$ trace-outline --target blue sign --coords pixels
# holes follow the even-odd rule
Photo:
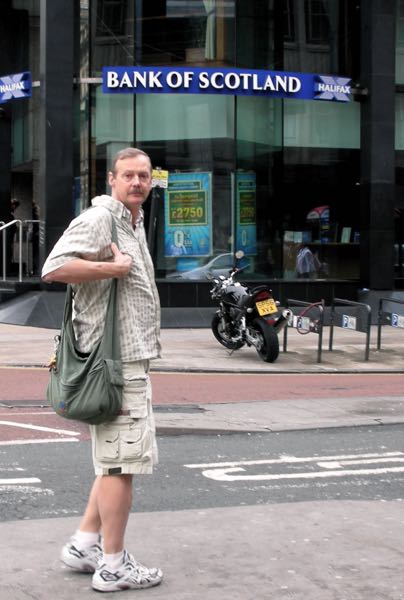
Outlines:
[[[356,330],[357,321],[356,317],[351,316],[347,315],[342,315],[342,328],[353,329],[351,330]]]
[[[4,103],[12,99],[26,98],[32,96],[32,87],[31,72],[22,72],[22,73],[0,76],[0,103]]]
[[[220,94],[305,99],[311,100],[316,99],[321,100],[348,101],[351,88],[349,84],[350,79],[324,75],[234,68],[152,67],[102,67],[103,93],[174,93],[197,94]]]
[[[256,218],[256,174],[247,172],[236,172],[235,177],[236,209],[236,242],[235,249],[244,251],[245,255],[257,255]]]
[[[404,328],[404,316],[394,313],[392,313],[391,316],[391,326],[394,327],[400,328]]]
[[[168,179],[168,186],[165,192],[165,257],[199,257],[212,255],[212,210],[211,173],[203,172],[188,172],[186,173],[170,173]]]
[[[345,78],[329,76],[317,75],[317,81],[315,84],[315,90],[317,93],[314,99],[327,100],[333,100],[345,102],[349,101],[349,95],[351,91],[349,78]]]

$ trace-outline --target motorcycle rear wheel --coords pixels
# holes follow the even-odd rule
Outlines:
[[[261,338],[262,343],[260,348],[256,348],[258,354],[263,361],[272,363],[278,358],[279,352],[279,341],[278,336],[273,327],[267,323],[263,318],[256,318],[253,322],[253,326]]]
[[[212,317],[211,328],[213,333],[215,337],[220,344],[231,350],[235,350],[241,348],[244,344],[244,342],[240,340],[234,342],[228,333],[223,326],[222,318],[217,313]]]

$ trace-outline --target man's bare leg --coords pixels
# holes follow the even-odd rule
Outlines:
[[[93,532],[100,532],[101,526],[101,520],[99,512],[98,503],[98,496],[100,484],[101,477],[97,476],[93,484],[90,494],[86,509],[82,518],[79,528],[80,531]]]
[[[98,508],[101,520],[104,540],[102,562],[95,571],[92,580],[93,589],[104,592],[120,591],[124,589],[143,589],[157,585],[162,581],[163,575],[162,571],[155,567],[149,568],[141,564],[130,554],[124,549],[124,537],[132,502],[132,475],[120,475],[102,476],[98,488]]]
[[[99,562],[101,555],[101,549],[99,543],[99,538],[101,527],[101,520],[98,507],[98,498],[101,481],[101,477],[96,477],[92,487],[86,509],[82,518],[79,528],[74,534],[68,543],[63,546],[61,556],[61,560],[69,567],[82,572],[94,572]]]
[[[103,538],[103,548],[105,553],[110,554],[118,553],[124,549],[124,537],[132,503],[132,489],[133,475],[125,474],[123,475],[114,475],[102,476],[98,485],[97,494],[99,516],[100,516]]]
[[[97,532],[102,528],[104,553],[113,554],[123,550],[124,544],[124,535],[132,503],[132,489],[133,475],[109,475],[107,476],[97,476],[94,482],[89,498],[87,506],[79,527],[80,531]]]

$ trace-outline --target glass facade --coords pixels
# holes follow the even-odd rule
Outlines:
[[[80,183],[80,209],[87,205],[91,197],[107,191],[106,176],[111,158],[118,149],[130,145],[138,145],[150,154],[154,165],[173,173],[208,173],[210,178],[208,228],[209,240],[200,254],[186,256],[168,255],[165,242],[169,218],[162,191],[155,191],[157,218],[150,224],[157,277],[192,279],[194,269],[210,263],[216,256],[231,253],[244,244],[241,235],[253,236],[252,244],[247,244],[248,266],[244,276],[252,278],[296,279],[296,257],[300,242],[307,241],[325,267],[313,275],[320,278],[359,278],[359,205],[358,198],[360,127],[360,104],[353,102],[345,104],[220,95],[103,95],[101,84],[80,85],[81,140],[78,179]],[[115,0],[92,0],[81,3],[81,76],[100,77],[102,67],[123,65],[236,67],[339,74],[354,77],[358,69],[358,18],[354,4],[348,0],[323,0],[251,2],[246,0],[162,0],[154,2]],[[329,218],[307,219],[313,208],[329,206]],[[241,212],[247,210],[252,214],[247,229],[240,226]],[[240,191],[243,178],[253,186],[250,197]],[[152,206],[146,205],[146,218]]]
[[[395,272],[398,277],[404,277],[404,86],[404,4],[403,0],[397,0],[397,7],[396,30],[396,64],[395,75],[397,87],[396,100],[395,123],[396,176],[396,204],[394,217],[395,227],[394,264],[395,268]]]
[[[2,145],[2,163],[9,171],[9,188],[6,194],[0,192],[0,212],[7,216],[0,219],[6,221],[12,218],[21,219],[24,224],[23,235],[24,241],[25,273],[30,275],[38,273],[38,238],[39,200],[39,153],[38,137],[39,87],[33,86],[31,99],[6,103],[4,109],[10,111],[9,149]],[[14,43],[7,44],[9,53],[8,68],[2,65],[2,73],[18,73],[30,70],[33,82],[39,81],[40,28],[39,24],[40,0],[14,0],[11,4],[12,12],[5,15],[4,24],[6,31],[2,31],[2,37],[7,39],[7,29],[11,29]],[[8,240],[7,265],[9,273],[16,275],[18,258],[17,233],[12,233]],[[6,59],[2,50],[2,59]],[[8,208],[11,204],[12,212]],[[3,5],[0,10],[5,10]]]
[[[403,0],[397,0],[397,7],[396,30],[396,67],[395,71],[396,75],[396,84],[404,84],[404,4]]]
[[[361,206],[363,125],[363,105],[358,94],[348,103],[274,98],[261,96],[162,94],[104,94],[100,75],[104,66],[240,68],[327,74],[352,78],[354,83],[360,83],[363,66],[360,44],[364,25],[361,3],[350,0],[193,0],[75,0],[74,51],[74,156],[73,206],[76,214],[88,206],[93,196],[108,192],[107,173],[114,153],[125,146],[139,146],[151,155],[154,166],[169,171],[169,191],[156,188],[145,208],[149,240],[158,279],[168,281],[202,278],[212,264],[228,264],[235,249],[244,248],[248,264],[243,276],[248,279],[289,281],[298,279],[297,254],[301,244],[307,244],[320,261],[312,279],[331,281],[360,279],[361,235],[367,226]],[[32,99],[12,105],[12,195],[18,197],[28,219],[38,198],[38,166],[41,154],[38,139],[39,88],[34,86]],[[397,0],[395,22],[396,138],[396,255],[403,249],[403,260],[396,257],[396,274],[400,275],[404,261],[403,215],[404,209],[404,110],[404,0]],[[12,69],[31,69],[34,81],[39,82],[39,26],[42,4],[37,0],[7,0],[21,29]],[[186,222],[183,196],[178,193],[178,181],[205,186],[202,192],[193,195],[195,215],[188,218],[189,232],[179,235],[174,225]]]

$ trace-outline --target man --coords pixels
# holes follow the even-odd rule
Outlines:
[[[316,277],[316,264],[319,264],[317,257],[315,257],[309,247],[304,243],[303,243],[298,246],[298,252],[296,260],[296,271],[299,278],[311,278]]]
[[[90,427],[93,457],[96,477],[80,527],[62,550],[61,559],[66,565],[78,571],[93,572],[92,585],[95,590],[106,592],[150,587],[161,583],[162,573],[160,569],[146,567],[135,560],[124,548],[124,536],[132,502],[132,475],[139,473],[151,473],[157,458],[154,422],[151,403],[151,388],[148,374],[149,360],[158,357],[160,352],[160,308],[152,261],[147,247],[143,224],[143,212],[141,207],[150,193],[152,180],[151,161],[147,154],[137,148],[127,148],[117,153],[108,176],[112,196],[103,195],[92,200],[92,207],[74,219],[56,244],[45,263],[42,272],[43,279],[48,282],[57,281],[74,284],[74,319],[73,323],[78,351],[88,353],[102,334],[110,278],[118,278],[118,314],[124,381],[121,415],[111,423]],[[111,242],[111,219],[117,224],[118,246]]]
[[[2,268],[3,258],[3,248],[2,237],[5,236],[5,251],[6,261],[5,266],[7,275],[15,275],[17,271],[17,266],[14,262],[14,244],[18,228],[16,223],[7,227],[0,236],[0,272]],[[8,208],[0,214],[0,226],[11,222],[16,219],[14,212],[18,208],[20,203],[16,200],[12,199]]]

